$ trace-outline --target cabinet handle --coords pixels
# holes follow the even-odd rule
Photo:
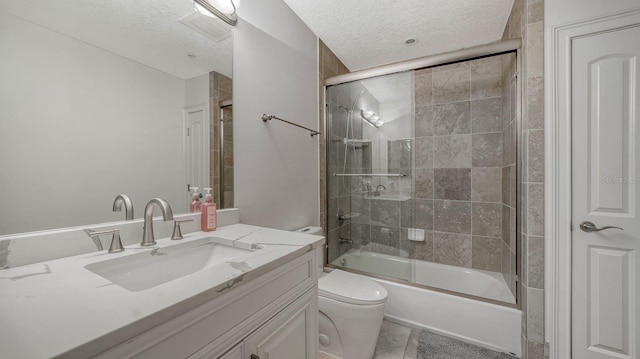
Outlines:
[[[260,359],[260,358],[259,356],[255,354],[251,354],[250,359]]]

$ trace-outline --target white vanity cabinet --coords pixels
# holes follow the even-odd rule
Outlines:
[[[235,346],[229,351],[221,356],[217,357],[217,358],[213,356],[208,357],[206,356],[203,358],[220,359],[243,359],[243,347],[244,343],[240,343]]]
[[[253,279],[242,278],[242,285],[235,283],[221,295],[128,340],[100,354],[95,358],[133,358],[176,359],[180,358],[199,359],[259,359],[272,358],[311,359],[317,357],[317,296],[316,255],[311,251],[288,260],[284,265],[276,267]]]
[[[308,345],[312,342],[316,342],[317,330],[313,326],[316,322],[317,308],[315,304],[316,300],[312,296],[317,297],[316,291],[310,290],[295,302],[244,340],[245,358],[251,359],[282,358],[303,358],[310,359],[316,356],[315,345]]]
[[[317,350],[315,345],[308,345],[315,342],[317,335],[315,327],[317,311],[315,303],[316,290],[310,290],[247,337],[222,356],[206,355],[197,357],[204,359],[256,359],[279,358],[290,358],[311,359],[316,357]]]

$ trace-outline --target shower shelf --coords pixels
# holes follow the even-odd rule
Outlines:
[[[342,174],[334,173],[333,176],[340,177],[406,177],[406,175],[404,174]]]

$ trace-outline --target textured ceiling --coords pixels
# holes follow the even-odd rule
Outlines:
[[[232,75],[232,38],[216,43],[179,22],[180,18],[193,10],[192,0],[24,0],[0,0],[0,10],[33,23],[55,31],[183,79],[187,79],[215,70],[227,76]]]
[[[513,4],[513,0],[405,0],[385,1],[363,0],[284,0],[289,6],[310,28],[342,61],[352,71],[358,70],[492,42],[500,40]],[[405,39],[414,38],[418,41],[412,46],[405,45]]]

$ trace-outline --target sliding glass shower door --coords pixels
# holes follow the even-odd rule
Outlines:
[[[336,267],[492,301],[515,303],[517,269],[517,158],[518,94],[515,52],[345,83],[327,87],[327,134],[328,262]]]
[[[415,246],[414,241],[408,240],[413,217],[412,197],[414,193],[413,154],[414,109],[413,104],[413,75],[411,71],[397,74],[337,85],[327,89],[329,125],[328,144],[328,169],[329,261],[339,266],[358,269],[375,274],[410,280],[411,272],[408,259]],[[369,265],[362,254],[385,259],[386,266]],[[424,231],[415,230],[410,235],[418,241],[424,237]],[[354,267],[354,261],[362,261],[360,265]]]

